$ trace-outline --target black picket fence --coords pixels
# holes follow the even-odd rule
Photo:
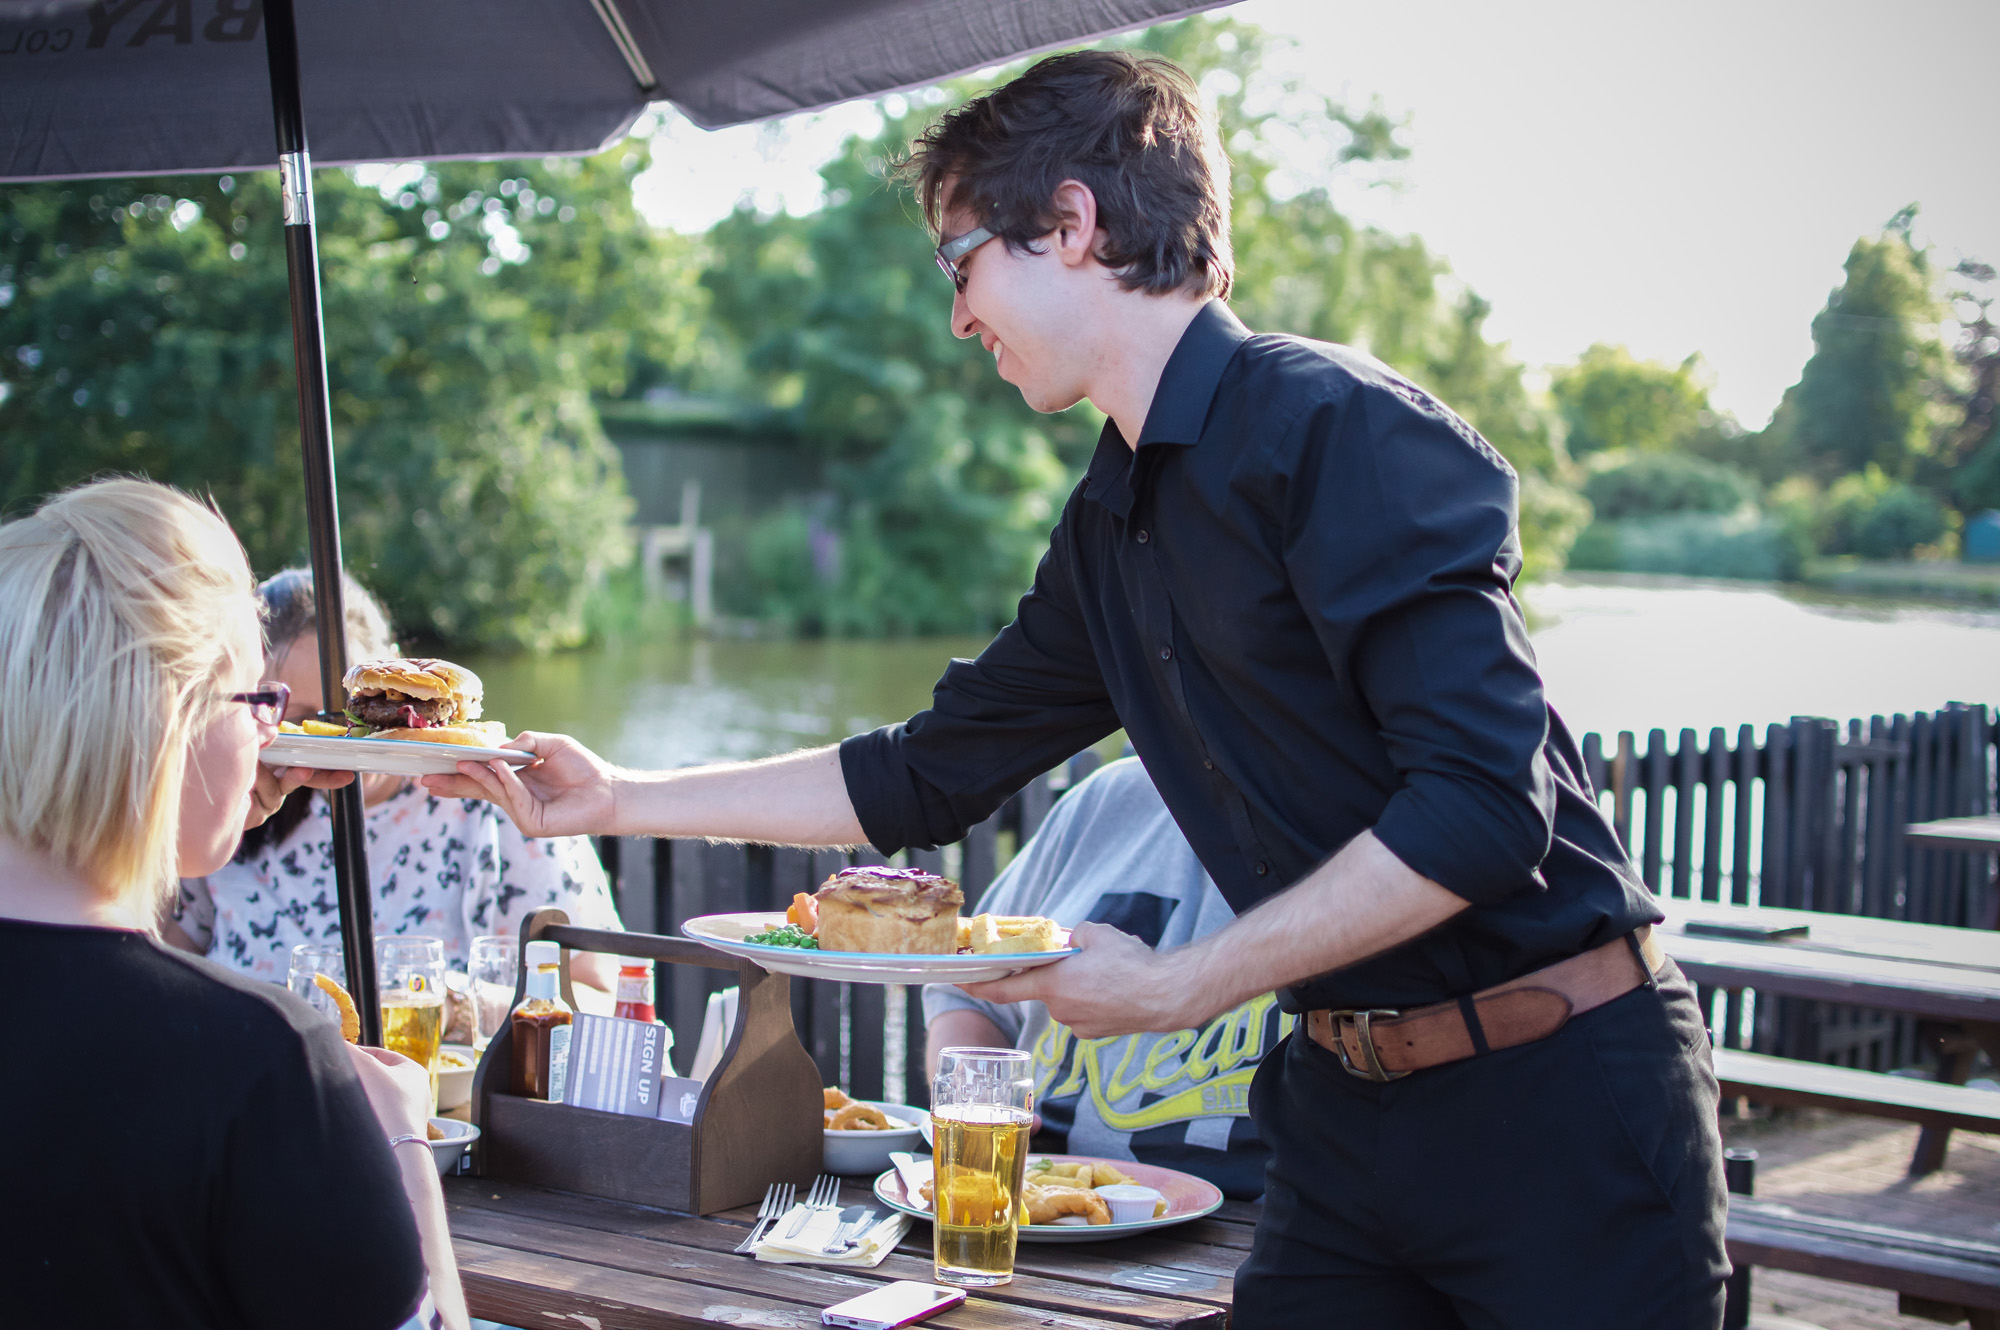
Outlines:
[[[1760,743],[1754,728],[1680,732],[1675,744],[1653,729],[1641,751],[1632,732],[1618,734],[1608,753],[1602,735],[1586,734],[1582,746],[1588,777],[1650,886],[1668,895],[1991,928],[1996,904],[1991,856],[1913,848],[1903,836],[1907,823],[1994,810],[1996,725],[1985,708],[1955,704],[1938,712],[1848,722],[1802,717],[1768,726]],[[712,913],[779,909],[847,864],[891,862],[876,852],[809,851],[682,840],[606,837],[598,841],[628,928],[675,934],[686,919]],[[826,1082],[860,1096],[924,1104],[928,1098],[919,989],[793,980],[794,1021]],[[1927,1057],[1916,1023],[1877,1012],[1785,999],[1703,993],[1718,1038],[1729,1046],[1884,1070]],[[1088,752],[1032,782],[958,845],[897,856],[896,861],[957,877],[971,909],[1016,849],[1034,834],[1056,799],[1100,763]],[[724,973],[681,966],[662,976],[657,1007],[674,1032],[680,1067],[694,1055],[710,992],[727,982]]]
[[[1620,733],[1610,754],[1597,733],[1583,737],[1586,771],[1650,886],[1668,896],[1805,909],[1935,924],[1992,928],[1996,907],[1992,856],[1913,847],[1904,836],[1908,823],[1991,812],[1995,806],[1995,725],[1985,707],[1954,704],[1936,712],[1847,722],[1801,717],[1768,726],[1760,744],[1753,726],[1710,730],[1706,740],[1685,728],[1671,746],[1663,730],[1651,730],[1641,752],[1631,732]],[[1717,1037],[1729,1046],[1882,1071],[1927,1060],[1930,1054],[1918,1022],[1873,1011],[1790,999],[1732,998],[1724,1005],[1705,993]]]

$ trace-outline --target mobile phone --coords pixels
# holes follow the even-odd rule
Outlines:
[[[1682,926],[1685,934],[1739,940],[1762,941],[1803,938],[1809,935],[1809,924],[1783,925],[1719,920],[1687,919]]]
[[[890,1330],[911,1325],[939,1311],[962,1303],[966,1296],[961,1290],[911,1281],[898,1281],[823,1310],[820,1318],[824,1326],[848,1327],[852,1330]]]

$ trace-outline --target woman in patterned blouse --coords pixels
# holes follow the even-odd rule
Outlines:
[[[506,816],[484,800],[440,799],[405,777],[377,773],[362,777],[375,934],[424,934],[443,939],[447,969],[466,969],[474,935],[516,935],[522,920],[538,907],[559,906],[580,926],[620,929],[604,870],[587,836],[525,839]],[[231,862],[205,879],[184,879],[163,932],[169,941],[257,977],[284,984],[292,948],[301,942],[336,941],[340,935],[330,843],[330,809],[325,797],[303,788],[284,798],[267,822],[247,833]],[[290,720],[319,713],[322,705],[311,571],[300,568],[279,573],[259,586],[269,644],[265,675],[291,686]],[[345,583],[349,656],[356,661],[399,656],[384,612],[369,593],[349,577]],[[617,957],[573,952],[572,978],[586,1007],[615,987]],[[264,774],[254,797],[277,803],[277,787]]]

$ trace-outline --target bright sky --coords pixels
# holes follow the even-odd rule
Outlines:
[[[1595,340],[1625,344],[1642,357],[1673,361],[1699,351],[1709,366],[1715,401],[1750,427],[1761,426],[1812,350],[1809,331],[1852,242],[1911,201],[1922,205],[1917,231],[1944,269],[1967,255],[2000,264],[2000,174],[1992,159],[1991,51],[2000,48],[2000,5],[1990,0],[1907,0],[1895,5],[1844,0],[1689,0],[1676,6],[1607,4],[1604,0],[1370,0],[1250,0],[1226,12],[1297,39],[1281,68],[1359,107],[1375,97],[1406,125],[1413,156],[1393,184],[1339,197],[1364,220],[1420,236],[1495,307],[1488,329],[1531,366],[1566,362]],[[674,121],[668,162],[642,179],[641,204],[656,221],[688,230],[706,227],[747,194],[763,208],[810,209],[819,199],[815,168],[848,132],[878,123],[869,106],[845,106],[823,115],[710,134]]]

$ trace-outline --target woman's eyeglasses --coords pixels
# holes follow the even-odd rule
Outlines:
[[[287,684],[276,681],[260,681],[256,690],[228,695],[225,700],[249,705],[253,719],[260,725],[275,726],[284,719],[292,692]]]
[[[966,287],[967,278],[958,265],[965,256],[981,245],[995,238],[997,234],[984,227],[977,227],[938,245],[936,251],[937,265],[951,281],[958,292],[963,293]]]

